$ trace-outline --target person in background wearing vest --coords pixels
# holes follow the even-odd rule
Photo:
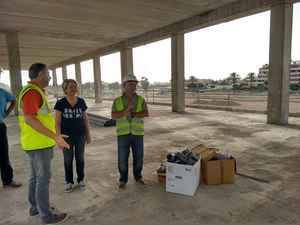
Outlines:
[[[62,133],[69,136],[66,140],[70,146],[70,150],[63,151],[64,158],[65,178],[66,185],[65,186],[65,192],[71,192],[73,188],[74,183],[73,176],[73,160],[75,154],[77,177],[77,183],[81,190],[85,190],[84,173],[84,153],[85,143],[89,144],[91,142],[90,129],[88,118],[86,111],[87,110],[87,106],[83,98],[77,97],[78,90],[78,86],[76,81],[72,79],[65,79],[62,85],[63,90],[66,96],[56,102],[56,104],[54,108],[56,112],[56,130],[58,135]]]
[[[21,144],[22,148],[27,154],[29,158],[31,173],[29,180],[29,193],[28,197],[30,205],[29,214],[31,216],[39,215],[43,223],[50,224],[61,222],[67,218],[67,213],[60,213],[49,205],[49,185],[51,174],[51,161],[53,157],[53,149],[55,145],[61,148],[69,148],[69,146],[64,139],[66,136],[55,133],[55,124],[44,88],[47,87],[51,78],[48,74],[48,69],[46,65],[41,63],[34,63],[29,69],[29,77],[31,81],[20,91],[18,99],[19,122],[21,133]]]
[[[112,119],[116,120],[117,129],[118,153],[118,166],[120,175],[119,184],[119,189],[124,189],[128,181],[128,160],[130,151],[130,147],[132,149],[133,161],[133,171],[136,182],[140,184],[145,184],[143,180],[142,175],[144,152],[144,142],[143,138],[144,134],[144,123],[143,118],[148,116],[148,111],[146,103],[143,97],[136,94],[136,89],[138,81],[134,75],[130,74],[122,83],[124,94],[114,100],[112,108]]]
[[[0,89],[0,165],[1,177],[3,185],[4,188],[9,187],[11,187],[16,188],[21,186],[22,184],[17,182],[13,180],[13,170],[10,163],[9,156],[9,148],[7,136],[7,129],[4,120],[10,113],[14,108],[16,104],[16,101],[14,96],[12,95],[7,91],[1,88]],[[9,105],[8,107],[8,103],[10,103]]]

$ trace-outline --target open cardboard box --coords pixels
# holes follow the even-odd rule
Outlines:
[[[198,145],[192,148],[192,152],[196,155],[198,156],[203,160],[209,160],[216,156],[219,151],[219,149],[210,147],[206,147],[205,145],[201,144],[199,145]]]
[[[232,156],[230,159],[215,160],[213,159],[207,160],[203,160],[202,163],[201,169],[202,179],[201,181],[206,184],[210,185],[225,184],[230,184],[234,183],[235,179],[236,161]]]
[[[232,156],[228,159],[216,160],[217,156],[220,155],[219,150],[215,148],[207,148],[206,146],[202,145],[198,145],[192,149],[193,152],[201,157],[201,182],[205,184],[211,185],[224,184],[230,184],[234,183],[236,170],[236,161]]]

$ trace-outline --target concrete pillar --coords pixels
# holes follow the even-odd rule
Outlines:
[[[52,69],[52,73],[53,85],[54,94],[57,99],[58,95],[58,87],[57,80],[56,69],[54,69],[56,68]]]
[[[185,81],[184,72],[184,34],[178,34],[171,37],[171,76],[172,98],[172,111],[175,112],[184,112],[185,110],[185,100],[184,85]]]
[[[78,84],[79,93],[81,94],[82,92],[82,86],[81,71],[81,67],[80,62],[76,63],[75,64],[75,72],[76,80]]]
[[[21,68],[20,56],[19,45],[18,33],[16,32],[8,32],[10,33],[6,33],[6,40],[8,53],[9,69],[10,75],[10,79],[11,91],[16,97],[22,87]]]
[[[67,68],[65,64],[62,68],[62,74],[63,80],[68,79],[67,74]]]
[[[122,49],[120,54],[121,56],[121,79],[122,81],[126,78],[128,74],[133,74],[133,59],[132,48],[125,48],[123,49]]]
[[[273,124],[284,125],[288,124],[289,104],[289,69],[291,61],[291,50],[292,30],[293,8],[293,4],[291,0],[283,0],[271,8],[270,38],[269,64],[268,87],[268,93],[267,122]]]
[[[97,56],[93,58],[94,77],[94,84],[95,98],[95,102],[97,103],[101,103],[102,101],[102,86],[101,75],[100,58]]]

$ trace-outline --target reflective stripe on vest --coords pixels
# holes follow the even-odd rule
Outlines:
[[[137,118],[135,117],[131,119],[129,119],[126,117],[122,117],[116,120],[117,134],[118,136],[131,134],[141,136],[145,135],[144,134],[144,120],[141,118]],[[124,110],[125,108],[125,104],[124,104],[122,96],[121,96],[116,99],[115,104],[116,110],[119,112]],[[137,95],[137,101],[135,107],[134,112],[142,112],[143,110],[143,103],[144,99],[140,96]]]
[[[52,139],[38,132],[26,123],[23,111],[22,98],[28,91],[33,90],[37,91],[41,95],[43,103],[38,112],[36,117],[45,127],[54,132],[55,132],[55,122],[51,112],[49,104],[47,98],[42,90],[37,86],[33,84],[29,84],[23,88],[20,93],[18,97],[18,109],[19,115],[18,117],[21,134],[20,136],[22,149],[26,151],[30,151],[53,147],[55,146],[55,141]]]

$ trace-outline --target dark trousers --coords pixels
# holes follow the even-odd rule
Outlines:
[[[10,164],[8,148],[7,129],[5,124],[0,122],[0,163],[1,177],[3,185],[7,185],[11,183],[13,179],[13,170]]]
[[[131,135],[126,135],[118,136],[118,165],[120,176],[120,177],[119,181],[122,182],[127,183],[128,181],[128,160],[130,152],[130,148],[132,149],[133,161],[133,171],[135,179],[138,180],[142,178],[143,161],[144,155],[144,145],[143,136],[139,136],[133,135],[129,134]]]
[[[70,146],[70,149],[64,149],[63,153],[64,157],[65,178],[66,183],[70,183],[74,184],[73,175],[73,160],[75,155],[77,178],[77,180],[78,184],[79,182],[84,180],[84,155],[85,139],[86,141],[85,136],[78,136],[76,137],[70,137],[66,140]]]

